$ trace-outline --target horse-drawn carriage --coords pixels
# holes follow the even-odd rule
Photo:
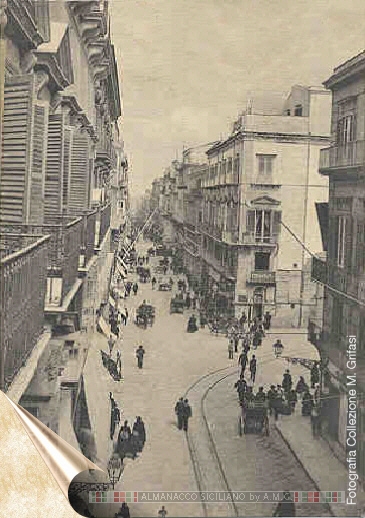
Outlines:
[[[184,314],[185,302],[183,298],[175,297],[176,298],[172,298],[170,304],[170,313],[177,313]]]
[[[241,407],[241,414],[239,418],[239,435],[251,433],[258,434],[265,434],[266,436],[270,435],[268,412],[268,407],[267,402],[255,401],[244,401]]]
[[[146,326],[152,326],[154,322],[155,318],[155,309],[152,305],[146,304],[142,304],[142,305],[138,307],[136,314],[136,320],[135,322],[138,327],[141,327],[145,329],[148,327]]]
[[[137,273],[139,276],[139,282],[144,283],[148,282],[151,276],[150,268],[146,268],[139,266],[137,268]]]
[[[159,291],[171,291],[172,287],[172,285],[169,279],[161,277],[161,278],[158,279],[158,287]]]

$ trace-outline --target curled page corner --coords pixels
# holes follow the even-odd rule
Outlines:
[[[71,483],[80,480],[99,482],[106,481],[107,476],[103,470],[93,463],[59,436],[31,414],[19,405],[15,403],[4,394],[14,409],[21,421],[27,433],[66,497],[72,506],[73,505],[69,498],[69,491]],[[88,475],[92,479],[87,479]]]

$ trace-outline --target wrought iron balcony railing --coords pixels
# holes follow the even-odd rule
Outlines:
[[[50,241],[50,236],[35,236],[27,234],[2,233],[0,240],[1,249],[0,272],[0,283],[2,306],[0,314],[0,388],[6,390],[31,353],[39,337],[43,330],[45,297],[47,284],[47,267],[48,245]]]
[[[266,271],[253,271],[255,272],[251,272],[250,281],[251,284],[270,285],[275,285],[276,283],[276,272]]]
[[[244,232],[246,233],[242,233],[242,241],[241,239],[242,244],[253,245],[266,245],[264,244],[270,245],[274,245],[278,244],[279,234],[263,235],[252,232]]]
[[[337,145],[326,148],[320,150],[320,158],[319,171],[340,167],[348,167],[364,165],[365,163],[365,141],[360,141],[349,142],[345,145],[339,146]]]

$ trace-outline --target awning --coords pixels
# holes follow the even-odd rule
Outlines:
[[[122,278],[123,279],[125,279],[127,275],[124,268],[122,268],[122,267],[119,263],[118,261],[116,264],[116,267],[119,274]]]
[[[329,205],[326,201],[321,203],[315,203],[318,221],[320,226],[322,241],[323,250],[326,251],[328,250],[328,246],[329,224]]]
[[[114,309],[115,307],[116,304],[114,299],[110,296],[109,297],[109,303]]]
[[[118,259],[120,262],[122,266],[126,271],[126,273],[128,273],[128,269],[127,265],[124,261],[123,259],[119,258]]]
[[[110,327],[106,322],[103,317],[104,316],[100,316],[98,323],[103,334],[108,338],[110,337],[110,335],[115,339],[119,338],[118,337],[112,333]]]

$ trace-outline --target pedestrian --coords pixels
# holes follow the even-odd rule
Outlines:
[[[190,405],[189,404],[188,399],[184,399],[183,406],[183,413],[182,411],[183,419],[183,429],[184,431],[188,431],[188,421],[192,416],[192,410]]]
[[[291,390],[288,396],[288,400],[290,405],[291,413],[294,413],[297,401],[298,400],[296,391],[295,390]]]
[[[134,283],[133,286],[132,290],[133,288],[133,291],[134,295],[136,296],[138,292],[138,283]]]
[[[121,370],[121,354],[120,350],[117,350],[117,355],[116,366],[120,374]]]
[[[152,282],[151,280],[152,285],[152,289],[154,290],[157,282],[155,275],[153,278],[152,276]]]
[[[228,342],[228,357],[229,359],[233,359],[234,357],[233,351],[234,351],[233,339],[231,337]]]
[[[234,347],[234,352],[236,353],[238,352],[239,338],[238,333],[235,329],[233,333]]]
[[[280,339],[277,339],[277,340],[273,346],[276,358],[278,358],[282,353],[284,347]]]
[[[245,325],[247,321],[247,317],[245,312],[243,312],[240,318],[239,323],[241,327],[245,327],[243,326]]]
[[[269,330],[271,326],[271,315],[267,310],[264,316],[264,328],[265,330]]]
[[[191,294],[187,293],[186,298],[185,305],[186,303],[186,308],[189,309],[190,309],[191,302],[190,295]]]
[[[129,508],[127,504],[128,503],[123,502],[121,507],[119,513],[118,513],[121,518],[130,518],[130,513]]]
[[[114,402],[114,406],[112,406],[111,413],[111,417],[110,436],[111,440],[113,440],[115,432],[116,426],[119,426],[120,420],[120,413],[117,402]]]
[[[264,392],[264,388],[261,386],[255,397],[255,400],[260,403],[264,403],[266,399],[266,396]]]
[[[251,360],[250,361],[250,367],[249,365],[251,376],[251,380],[254,384],[255,380],[257,367],[257,361],[255,355],[253,355]]]
[[[287,394],[291,391],[292,387],[292,377],[291,377],[289,369],[287,369],[284,374],[283,377],[282,383],[282,387],[285,393],[286,394]]]
[[[312,433],[314,438],[318,438],[319,437],[320,425],[319,427],[320,414],[318,406],[314,404],[312,407],[311,412],[311,419]]]
[[[276,393],[275,398],[273,402],[273,406],[275,421],[279,420],[278,419],[278,416],[281,411],[283,408],[283,397],[281,392],[277,390]]]
[[[110,336],[108,340],[109,354],[111,357],[113,349],[115,344],[115,340],[112,335],[111,333]]]
[[[145,351],[142,345],[140,345],[136,351],[137,362],[138,368],[142,369],[143,366],[143,362]]]
[[[275,407],[275,403],[274,402],[277,396],[275,385],[271,385],[267,395],[268,399],[269,407],[269,414],[272,415],[272,413]]]
[[[314,398],[314,404],[318,407],[320,406],[321,400],[321,395],[320,386],[318,383],[315,385]]]
[[[247,384],[244,378],[240,378],[235,384],[234,386],[237,390],[238,395],[240,403],[242,404],[243,400],[244,402],[245,393],[247,389]]]
[[[302,398],[302,396],[307,389],[308,391],[308,387],[307,384],[306,384],[303,376],[300,376],[296,386],[296,393],[297,393],[299,398]]]
[[[295,518],[296,514],[295,504],[291,498],[291,495],[289,491],[285,491],[281,502],[279,502],[273,515],[275,517],[291,517]]]
[[[168,513],[167,512],[164,506],[162,506],[160,510],[158,512],[158,517],[161,518],[165,518]]]
[[[241,377],[244,377],[244,373],[246,368],[248,359],[247,354],[248,353],[242,352],[239,357],[238,359],[238,363],[241,367]]]
[[[175,406],[175,413],[177,417],[177,425],[179,430],[182,430],[183,426],[183,411],[184,401],[183,397],[180,397]]]
[[[302,400],[302,416],[310,416],[313,406],[313,400],[309,390],[306,390],[303,395]]]
[[[311,371],[310,377],[311,383],[311,388],[314,389],[316,384],[319,383],[320,379],[320,374],[319,367],[317,363],[315,363],[312,368]]]

